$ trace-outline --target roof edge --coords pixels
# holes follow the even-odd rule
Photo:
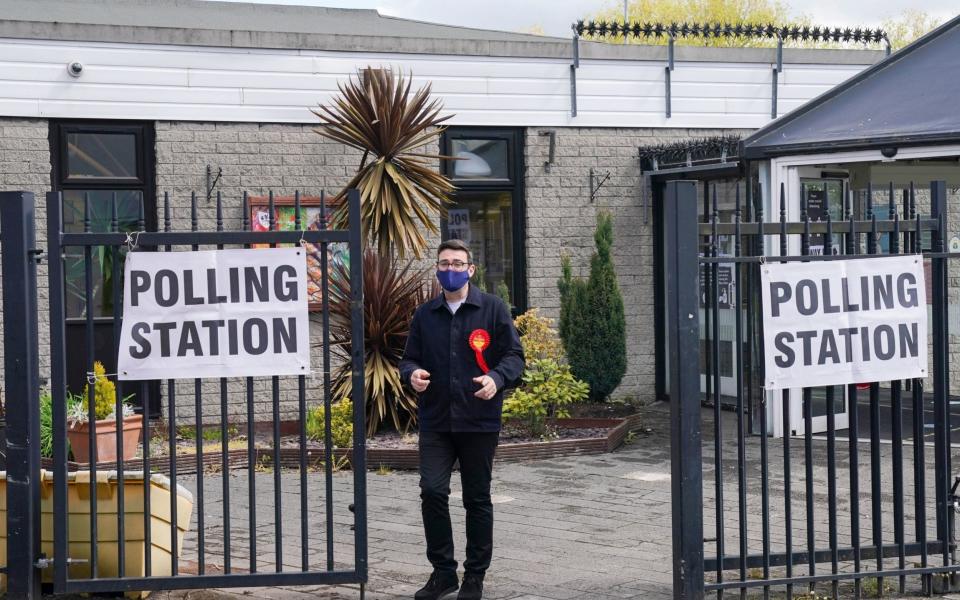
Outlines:
[[[746,146],[742,147],[741,158],[748,160],[762,160],[780,156],[789,155],[812,154],[837,151],[875,150],[885,147],[893,146],[899,148],[927,145],[956,144],[960,139],[960,131],[948,133],[922,134],[907,136],[892,136],[868,138],[862,138],[829,142],[790,144],[750,148]]]
[[[758,153],[750,151],[752,145],[758,143],[760,139],[772,133],[822,105],[828,101],[908,56],[918,49],[925,46],[949,31],[960,26],[960,14],[910,44],[820,95],[810,100],[796,109],[761,128],[743,141],[744,150],[743,155],[748,158],[760,154],[767,157],[775,155],[772,149],[777,148],[786,149],[790,146],[767,146],[768,151]],[[846,140],[844,142],[855,142],[855,140]]]
[[[139,27],[32,21],[0,20],[0,38],[22,39],[44,41],[123,43],[290,50],[342,51],[420,54],[564,59],[572,60],[572,41],[546,37],[541,40],[513,41],[478,39],[425,38],[314,33],[294,33],[240,30],[196,29],[145,26]],[[722,48],[691,46],[676,46],[675,60],[682,62],[772,63],[776,61],[776,48]],[[783,61],[789,64],[842,64],[865,65],[872,64],[883,58],[884,52],[873,50],[803,49],[783,49]],[[596,42],[580,41],[580,59],[667,61],[667,46],[618,45]]]

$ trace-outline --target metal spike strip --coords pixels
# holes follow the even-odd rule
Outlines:
[[[671,23],[629,22],[598,20],[578,20],[573,26],[574,31],[581,37],[595,39],[612,38],[628,36],[635,38],[661,38],[665,36],[676,38],[732,38],[780,39],[794,41],[850,42],[859,43],[878,43],[887,40],[887,33],[881,29],[861,28],[850,28],[791,25],[778,26],[771,24],[743,23]]]
[[[651,161],[655,160],[660,164],[685,161],[688,156],[693,160],[700,160],[710,158],[719,158],[725,154],[729,159],[738,155],[738,150],[741,140],[740,136],[716,136],[682,141],[674,143],[646,146],[639,148],[639,158],[644,161]]]

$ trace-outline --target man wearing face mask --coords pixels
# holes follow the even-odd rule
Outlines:
[[[458,600],[477,600],[482,597],[483,579],[492,555],[493,511],[490,493],[492,464],[500,432],[503,388],[518,384],[524,368],[524,357],[520,340],[505,303],[497,297],[483,292],[468,283],[475,271],[469,247],[461,240],[448,240],[438,246],[437,275],[444,293],[420,306],[414,316],[400,369],[401,378],[420,394],[418,406],[421,500],[428,559],[434,568],[428,583],[414,595],[416,600],[435,600],[459,590]],[[466,554],[462,587],[458,581],[449,506],[449,484],[454,461],[459,461],[466,520]]]

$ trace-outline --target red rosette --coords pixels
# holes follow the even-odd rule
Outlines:
[[[484,374],[488,373],[489,369],[485,361],[482,353],[490,344],[490,335],[485,329],[476,329],[469,335],[468,342],[475,355],[477,363]]]

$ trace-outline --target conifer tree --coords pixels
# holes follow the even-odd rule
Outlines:
[[[597,402],[605,400],[618,386],[626,371],[626,352],[624,303],[617,281],[611,253],[613,240],[612,215],[605,213],[599,213],[595,235],[596,253],[592,256],[590,275],[587,281],[572,278],[569,257],[564,257],[562,263],[562,276],[558,283],[561,295],[560,333],[573,374],[590,385],[590,400]]]

